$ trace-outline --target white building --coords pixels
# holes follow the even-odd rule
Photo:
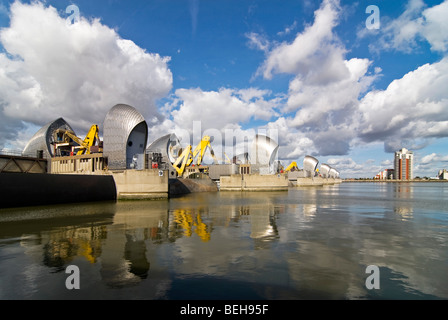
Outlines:
[[[448,171],[445,169],[441,170],[439,170],[438,175],[437,175],[440,180],[448,180]]]
[[[407,148],[403,148],[395,153],[394,164],[394,178],[398,180],[406,180],[413,179],[413,162],[414,156],[413,152],[406,149]]]
[[[385,180],[394,179],[394,169],[386,169],[381,171],[375,176],[376,181],[377,180]]]

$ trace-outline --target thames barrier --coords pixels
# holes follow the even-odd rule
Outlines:
[[[109,110],[102,125],[103,133],[95,123],[91,128],[84,139],[78,137],[71,125],[61,117],[42,127],[30,140],[20,156],[2,155],[0,159],[2,186],[9,186],[1,191],[7,196],[2,199],[2,207],[88,201],[152,199],[162,199],[183,194],[199,192],[256,191],[279,191],[302,186],[320,186],[341,183],[339,172],[325,163],[319,166],[319,160],[312,156],[305,156],[302,169],[294,161],[286,167],[277,160],[279,147],[278,142],[266,135],[255,134],[247,152],[219,159],[212,146],[213,137],[203,136],[197,146],[183,146],[174,132],[151,140],[148,134],[148,126],[143,116],[134,107],[124,104],[117,104]],[[19,180],[11,178],[11,174],[21,173]],[[214,163],[204,163],[207,156]],[[85,187],[94,184],[91,188]]]

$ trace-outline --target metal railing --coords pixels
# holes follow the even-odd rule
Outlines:
[[[35,153],[25,153],[21,150],[17,149],[12,149],[2,148],[4,149],[0,149],[0,155],[11,156],[24,157],[35,158],[42,158],[42,155],[39,157],[39,154]]]

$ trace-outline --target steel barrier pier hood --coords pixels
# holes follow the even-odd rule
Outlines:
[[[251,156],[250,154],[251,164],[259,165],[260,169],[260,174],[271,174],[275,173],[275,162],[277,159],[279,146],[277,142],[267,136],[257,134],[254,139],[251,148]]]
[[[46,159],[50,159],[51,157],[55,156],[54,151],[53,144],[58,141],[54,141],[55,138],[54,133],[58,130],[67,130],[76,135],[71,127],[63,118],[60,118],[47,124],[37,131],[35,135],[31,139],[26,146],[23,151],[23,155],[35,157],[42,157]]]
[[[144,154],[146,149],[148,134],[148,129],[147,124],[144,118],[134,107],[124,104],[117,104],[109,111],[105,118],[103,125],[103,155],[108,158],[108,165],[110,170],[119,170],[130,169],[135,155]]]

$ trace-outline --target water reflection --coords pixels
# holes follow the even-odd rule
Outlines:
[[[101,277],[106,284],[113,288],[119,288],[138,284],[142,279],[146,279],[150,268],[150,264],[146,257],[146,245],[143,239],[135,238],[132,232],[123,232],[111,232],[104,242],[103,247],[104,251],[101,257],[101,267],[100,271]]]
[[[184,231],[184,236],[188,237],[192,236],[193,232],[197,234],[201,239],[202,241],[207,242],[211,239],[211,231],[209,226],[202,221],[201,214],[204,214],[204,209],[200,210],[199,209],[197,213],[192,210],[187,210],[177,209],[172,212],[174,216],[174,222],[178,224]]]
[[[23,238],[22,246],[32,248],[28,253],[32,255],[36,261],[41,260],[43,265],[51,268],[53,272],[63,272],[68,264],[77,262],[80,257],[91,264],[99,264],[101,278],[109,287],[118,288],[136,285],[149,277],[151,264],[148,254],[148,246],[174,242],[181,238],[190,238],[196,235],[203,243],[212,240],[214,227],[228,227],[233,223],[247,222],[250,226],[250,238],[260,241],[254,245],[261,248],[263,242],[271,241],[278,236],[275,224],[275,216],[284,211],[284,207],[275,205],[266,197],[261,205],[238,205],[248,195],[230,193],[213,199],[197,197],[193,199],[183,198],[170,201],[135,202],[130,201],[97,205],[80,205],[75,209],[69,206],[60,206],[56,208],[33,208],[20,212],[16,210],[14,218],[20,221],[5,221],[14,216],[9,212],[2,212],[3,221],[1,231],[8,233],[0,234],[1,238]],[[217,211],[210,207],[212,201],[220,203],[221,209]],[[249,201],[260,202],[256,196]],[[40,247],[41,259],[38,258],[39,251],[36,246]],[[28,220],[30,212],[34,212],[32,218]],[[56,210],[60,215],[56,219]],[[33,241],[28,240],[32,234]],[[39,215],[35,211],[42,211]]]
[[[0,239],[18,238],[21,245],[35,261],[42,261],[43,265],[52,268],[53,272],[58,272],[65,270],[65,266],[71,262],[77,257],[84,257],[89,263],[96,263],[102,252],[101,240],[106,237],[106,226],[112,224],[115,203],[104,203],[100,204],[86,204],[74,206],[61,206],[15,209],[0,210]],[[32,250],[37,246],[42,247],[41,251]]]
[[[188,202],[188,199],[182,199],[177,202],[178,198],[170,203],[170,207],[175,207],[169,213],[173,215],[174,229],[182,228],[184,236],[189,237],[195,234],[204,242],[210,241],[213,236],[213,230],[217,227],[227,227],[233,223],[238,223],[246,221],[250,223],[251,229],[250,237],[254,239],[259,239],[268,240],[276,237],[275,216],[284,211],[284,207],[278,205],[274,205],[270,198],[263,198],[262,204],[258,204],[260,198],[250,194],[240,193],[224,193],[207,196],[207,201],[201,198],[195,203]],[[176,209],[180,205],[189,209]],[[247,203],[243,205],[239,205],[240,202]],[[214,202],[218,207],[213,206]],[[252,202],[258,202],[256,205]]]
[[[43,244],[43,262],[46,266],[60,270],[65,269],[64,266],[72,261],[76,257],[84,257],[89,263],[96,263],[99,256],[101,256],[101,241],[105,236],[105,226],[96,226],[98,227],[83,228],[57,233],[53,232],[49,233],[43,232],[40,240]]]
[[[103,238],[103,253],[101,256],[101,266],[100,273],[103,280],[109,286],[113,288],[119,288],[138,285],[138,284],[149,277],[151,263],[148,257],[148,240],[152,240],[155,243],[162,243],[169,240],[168,201],[143,202],[127,201],[125,202],[118,202],[115,206],[115,212],[113,224],[107,227],[107,236]]]
[[[413,215],[413,206],[408,202],[413,199],[414,193],[414,185],[411,183],[405,183],[401,184],[392,184],[394,198],[398,201],[394,202],[397,204],[394,207],[394,212],[399,215],[403,219],[411,219]]]
[[[27,292],[30,297],[71,298],[70,293],[61,286],[65,278],[65,268],[70,264],[79,265],[82,271],[84,291],[80,291],[80,297],[106,298],[187,299],[207,298],[292,299],[308,298],[340,299],[431,297],[448,297],[446,275],[448,259],[448,233],[446,219],[433,220],[420,206],[421,201],[415,200],[422,195],[414,185],[381,184],[356,186],[348,185],[314,188],[297,188],[287,192],[253,193],[235,192],[191,195],[166,201],[132,201],[0,211],[0,279],[5,290],[0,292],[0,298],[22,297],[29,287],[37,288]],[[371,264],[378,265],[382,271],[382,290],[377,293],[365,289],[365,267]],[[23,274],[27,275],[19,292],[13,279],[20,279]],[[432,199],[431,204],[441,209],[441,204]],[[48,273],[37,274],[44,267]],[[410,208],[406,212],[399,208]]]
[[[275,218],[280,212],[280,208],[271,206],[266,208],[260,207],[256,207],[247,211],[250,217],[251,231],[250,237],[253,239],[256,239],[264,241],[270,241],[274,239],[278,236],[278,232],[276,228],[275,222]]]

